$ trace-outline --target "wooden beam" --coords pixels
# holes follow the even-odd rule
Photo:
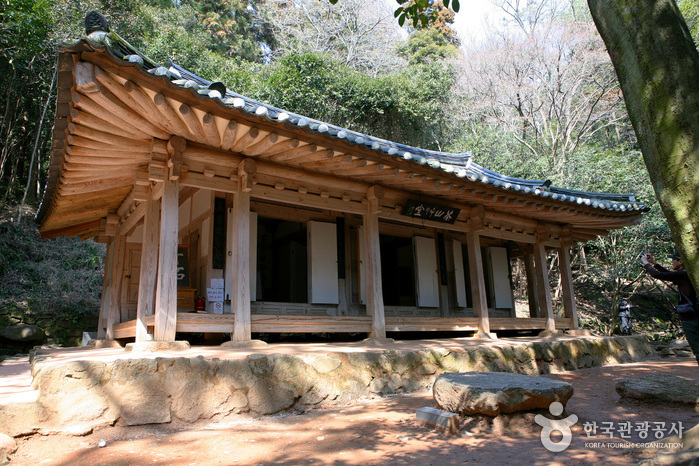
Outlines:
[[[315,144],[308,144],[304,145],[299,145],[298,147],[280,152],[269,157],[269,159],[275,162],[293,162],[294,158],[306,156],[307,155],[316,152],[318,148]]]
[[[401,214],[399,210],[393,210],[385,209],[380,212],[379,217],[381,219],[385,219],[399,222],[407,224],[428,227],[442,230],[447,230],[461,232],[468,232],[468,226],[465,221],[459,220],[453,224],[445,223],[406,216]]]
[[[216,123],[217,119],[213,114],[207,112],[203,115],[202,120],[202,124],[205,135],[209,145],[215,147],[219,147],[221,144],[221,137]]]
[[[98,117],[79,110],[76,108],[70,108],[71,123],[99,131],[123,137],[141,139],[148,139],[151,137],[147,133],[140,131],[129,131],[129,130],[113,124]]]
[[[107,238],[114,237],[118,234],[119,230],[118,229],[119,217],[117,214],[109,213],[106,217],[100,220],[99,231],[99,235],[102,241],[99,242],[106,242]]]
[[[259,141],[255,143],[250,145],[242,150],[242,153],[249,156],[256,156],[264,152],[270,148],[276,145],[280,138],[277,133],[270,133]]]
[[[545,248],[543,244],[538,242],[534,244],[534,256],[538,289],[538,296],[540,308],[540,316],[547,318],[546,329],[547,332],[555,332],[555,325],[552,300],[549,282],[547,260]]]
[[[74,183],[67,181],[60,182],[58,188],[58,192],[63,196],[79,195],[83,194],[92,193],[118,188],[124,188],[133,184],[133,176],[125,176],[107,180],[82,181]]]
[[[136,110],[132,110],[119,99],[106,87],[100,86],[98,92],[91,92],[91,87],[98,84],[94,77],[82,81],[78,81],[76,76],[76,89],[85,93],[85,100],[91,100],[108,112],[112,114],[114,118],[121,119],[120,124],[124,123],[130,126],[135,126],[137,130],[144,131],[155,137],[163,139],[167,138],[169,134],[162,130],[140,115]],[[93,67],[92,63],[80,62],[76,67],[76,73],[79,68],[84,67]]]
[[[247,148],[255,142],[260,136],[261,132],[257,127],[250,127],[249,130],[243,132],[233,145],[230,151],[237,152],[241,152]],[[236,134],[242,129],[248,128],[241,125],[239,125],[238,130]]]
[[[357,167],[351,168],[331,169],[331,171],[334,175],[343,176],[356,176],[360,177],[366,174],[376,173],[384,170],[385,166],[383,165],[385,164],[376,163],[370,164],[364,167],[359,166]]]
[[[251,191],[252,196],[257,199],[265,199],[285,203],[293,206],[298,205],[337,212],[350,213],[363,215],[366,209],[359,202],[345,201],[334,198],[323,198],[317,195],[297,192],[293,190],[285,189],[283,185],[279,186],[283,189],[256,184]]]
[[[207,137],[206,133],[193,108],[191,108],[187,103],[182,103],[179,107],[179,115],[181,119],[187,127],[190,134],[194,135],[194,140],[204,143],[211,144]]]
[[[525,248],[523,259],[525,267],[525,273],[527,280],[528,304],[530,313],[530,317],[541,317],[539,310],[538,288],[534,257],[530,246]]]
[[[174,341],[177,323],[177,260],[179,223],[178,219],[179,207],[178,197],[179,193],[179,180],[168,177],[163,181],[163,187],[161,203],[160,245],[158,259],[158,269],[156,295],[154,337],[155,341]],[[175,150],[174,156],[182,154],[176,151],[181,145],[179,140],[169,146]]]
[[[106,339],[107,324],[110,304],[111,286],[111,277],[114,258],[114,243],[113,238],[109,238],[106,252],[104,274],[97,329],[97,339]]]
[[[172,133],[172,128],[164,124],[164,119],[160,117],[160,113],[155,106],[151,98],[147,96],[142,88],[133,82],[95,66],[95,75],[96,79],[101,85],[109,90],[122,104],[140,115],[145,120],[164,133]],[[151,137],[151,133],[145,132]]]
[[[145,317],[155,314],[155,301],[157,277],[158,255],[160,234],[159,227],[160,201],[152,200],[152,187],[147,188],[151,198],[144,202],[146,206],[145,211],[142,244],[137,307],[136,332],[135,337],[137,342],[152,340],[153,336],[148,330]]]
[[[117,151],[119,150],[132,153],[146,153],[150,152],[150,140],[140,140],[128,139],[115,136],[111,138],[105,136],[100,138],[101,140],[91,138],[78,135],[71,135],[66,136],[65,141],[70,147],[65,150],[68,155],[73,154],[73,146],[82,147],[86,149],[90,149],[88,155],[100,155],[100,152],[104,150],[109,151],[113,150]],[[87,134],[96,135],[98,132],[94,130],[84,131]],[[105,142],[110,139],[113,142]],[[121,155],[125,157],[129,157],[125,154]]]
[[[121,234],[125,234],[132,230],[140,221],[143,217],[145,213],[146,207],[145,203],[141,202],[131,211],[123,218],[119,230]]]
[[[126,250],[126,235],[117,235],[113,241],[114,254],[112,263],[109,302],[109,306],[107,316],[106,339],[111,340],[115,339],[113,330],[114,324],[121,322],[121,290],[123,279],[124,266]]]
[[[378,217],[380,209],[380,203],[384,193],[380,187],[372,186],[367,192],[367,210],[364,215],[364,241],[366,250],[364,254],[366,276],[364,282],[366,289],[366,303],[367,313],[372,319],[370,337],[385,338],[386,334],[385,314],[382,287],[381,262]]]
[[[265,151],[258,154],[258,157],[266,158],[272,155],[299,147],[300,143],[299,139],[286,139],[279,142]]]
[[[40,234],[42,238],[46,239],[50,238],[54,238],[62,236],[69,236],[73,234],[78,233],[84,230],[99,226],[100,221],[99,219],[63,228],[56,229],[50,230],[40,230]]]
[[[155,92],[151,97],[157,108],[159,117],[165,121],[167,126],[173,129],[173,133],[184,137],[191,140],[195,140],[198,138],[193,134],[192,134],[176,110],[180,105],[180,103],[160,92]],[[147,94],[150,90],[143,89]],[[168,138],[159,138],[163,140]]]
[[[252,189],[254,177],[257,171],[257,164],[251,159],[246,158],[241,161],[238,166],[237,177],[238,178],[239,190],[245,193],[249,193]]]
[[[579,325],[574,291],[570,257],[570,253],[569,246],[563,246],[558,249],[562,288],[562,295],[565,317],[570,318],[571,320],[572,329],[578,329]]]
[[[225,129],[221,135],[221,141],[220,145],[223,150],[228,150],[232,147],[236,140],[237,129],[239,125],[236,121],[231,120],[227,124]]]
[[[245,190],[243,182],[238,184],[238,191],[233,197],[233,207],[229,215],[228,228],[230,243],[228,250],[230,259],[227,263],[227,279],[231,280],[230,290],[231,294],[231,306],[235,321],[233,334],[230,339],[235,342],[242,342],[251,340],[250,280],[250,192]],[[238,168],[239,173],[244,173],[250,168],[245,160],[242,160]]]
[[[293,159],[293,164],[302,164],[310,162],[316,162],[332,158],[335,153],[333,150],[323,150],[319,151],[313,152],[306,155],[298,156]],[[308,166],[303,168],[309,168]]]
[[[301,161],[295,158],[294,163],[301,163],[305,169],[320,170],[325,170],[329,171],[335,169],[364,167],[368,164],[367,160],[354,157],[350,155],[341,154],[337,156],[333,156],[336,154],[331,150],[324,150],[315,153],[321,155],[317,159]]]
[[[482,254],[481,253],[480,236],[478,232],[471,232],[467,237],[467,245],[469,268],[469,273],[471,285],[472,301],[474,313],[479,319],[478,330],[478,334],[490,334],[490,326],[485,285]]]
[[[185,187],[191,187],[227,193],[235,193],[238,189],[238,181],[218,176],[209,177],[204,174],[195,173],[196,172],[191,172],[182,173],[180,177],[180,186]]]

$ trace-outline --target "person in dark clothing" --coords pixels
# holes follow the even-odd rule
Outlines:
[[[657,279],[675,284],[679,291],[678,305],[689,303],[693,304],[695,312],[679,314],[682,326],[687,340],[694,353],[699,364],[699,313],[697,310],[697,294],[684,267],[681,257],[677,254],[673,254],[667,257],[672,259],[671,271],[659,265],[652,254],[642,254],[640,258],[648,274]]]

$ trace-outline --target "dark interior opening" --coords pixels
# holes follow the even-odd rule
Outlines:
[[[416,306],[415,273],[415,267],[412,238],[408,238],[385,235],[380,235],[381,269],[383,298],[385,305],[402,306]]]
[[[258,300],[262,301],[277,302],[308,303],[307,288],[307,231],[306,224],[302,223],[259,217],[258,222],[257,244]]]
[[[227,212],[226,200],[223,198],[215,198],[214,206],[213,227],[212,261],[212,268],[217,269],[225,269],[226,245],[226,230],[227,222],[226,218]]]
[[[468,249],[466,245],[462,243],[462,258],[463,262],[462,265],[464,273],[467,307],[471,308],[473,307],[472,290],[471,285],[469,260]]]

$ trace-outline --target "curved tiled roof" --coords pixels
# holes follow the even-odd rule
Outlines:
[[[340,139],[359,145],[364,145],[368,148],[421,165],[426,165],[433,169],[502,189],[561,201],[590,206],[604,210],[643,211],[647,210],[646,204],[637,202],[634,194],[599,193],[551,186],[549,180],[531,180],[507,176],[487,169],[474,163],[471,151],[459,154],[427,150],[389,141],[353,131],[299,115],[254,100],[228,90],[222,95],[220,91],[210,89],[213,83],[194,74],[170,61],[169,68],[159,67],[148,69],[150,73],[169,77],[174,84],[190,88],[211,98],[219,99],[224,105],[231,106],[242,112],[275,122],[291,125],[321,134],[330,139]],[[139,61],[140,55],[124,56],[125,60]]]
[[[302,129],[322,135],[327,138],[364,146],[369,149],[456,176],[504,190],[581,205],[591,206],[596,209],[619,211],[647,211],[647,205],[637,201],[633,193],[625,194],[604,193],[576,190],[553,186],[546,180],[530,180],[507,176],[487,169],[475,163],[471,152],[456,154],[427,150],[389,141],[336,126],[277,108],[249,98],[226,89],[222,95],[222,83],[213,83],[192,73],[170,61],[169,67],[159,66],[122,40],[115,33],[93,32],[86,39],[95,45],[104,45],[117,57],[140,66],[153,75],[166,77],[175,85],[190,89],[200,95],[219,100],[224,105],[245,113],[249,116]],[[110,40],[111,36],[118,40]]]

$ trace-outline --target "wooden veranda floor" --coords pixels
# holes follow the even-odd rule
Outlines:
[[[369,333],[371,329],[371,318],[367,316],[329,316],[325,317],[315,316],[267,315],[252,314],[251,319],[251,330],[255,333]],[[386,317],[386,331],[393,332],[424,331],[477,331],[479,319],[475,317]],[[178,312],[176,331],[184,333],[233,333],[234,314],[203,314]],[[545,330],[546,318],[489,318],[491,332],[507,330]],[[116,339],[136,337],[136,319],[114,325],[114,335]],[[570,318],[555,319],[556,330],[572,329],[572,322]],[[146,323],[149,328],[154,326],[154,316],[147,316]]]

